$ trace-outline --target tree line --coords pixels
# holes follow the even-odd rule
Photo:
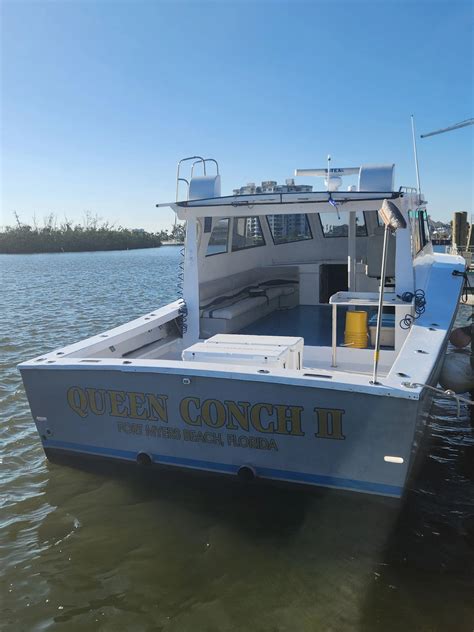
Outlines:
[[[40,227],[34,220],[32,224],[23,223],[15,212],[16,225],[6,227],[0,231],[0,253],[7,254],[47,253],[119,250],[160,247],[164,241],[174,240],[181,241],[182,225],[177,225],[170,231],[148,232],[142,229],[130,229],[120,226],[116,227],[108,222],[102,222],[98,217],[87,213],[82,223],[74,223],[67,219],[60,223],[54,214],[47,216]]]

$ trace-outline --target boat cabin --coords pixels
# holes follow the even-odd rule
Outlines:
[[[348,169],[328,169],[314,170],[297,170],[297,175],[325,176],[326,191],[313,191],[311,186],[297,184],[291,178],[282,186],[270,180],[257,187],[253,183],[234,191],[233,196],[221,196],[217,162],[212,161],[217,171],[211,175],[204,169],[209,161],[194,156],[190,181],[182,178],[179,164],[177,180],[177,201],[171,205],[178,217],[187,223],[182,290],[186,308],[182,310],[181,321],[184,349],[220,334],[233,336],[219,339],[222,349],[236,341],[235,335],[245,335],[255,345],[255,336],[303,337],[305,366],[371,372],[373,335],[353,349],[345,336],[346,311],[366,310],[370,333],[374,332],[381,274],[384,228],[378,212],[384,199],[391,199],[406,215],[412,202],[413,191],[394,191],[394,165],[370,165]],[[389,236],[387,255],[384,309],[384,336],[380,358],[382,370],[388,371],[408,332],[394,325],[412,311],[412,305],[398,298],[407,292],[413,293],[412,241],[409,229]],[[425,245],[429,240],[423,213],[417,212],[416,221]],[[343,192],[339,190],[345,175],[356,175],[358,184]],[[202,345],[192,354],[185,354],[186,359],[207,359]],[[181,182],[186,184],[185,200],[178,200]],[[194,176],[195,165],[203,167],[202,175]]]
[[[423,255],[432,253],[423,201],[414,189],[394,189],[394,165],[368,165],[347,169],[296,170],[296,175],[324,177],[325,190],[315,192],[310,185],[299,185],[291,178],[283,185],[270,181],[235,189],[232,196],[222,196],[217,161],[195,157],[179,162],[177,178],[177,201],[156,206],[170,206],[186,224],[186,239],[179,274],[181,296],[175,301],[136,320],[55,352],[55,360],[46,355],[33,362],[55,362],[66,358],[99,363],[116,360],[129,364],[153,362],[180,371],[191,368],[226,372],[247,366],[249,371],[283,370],[290,379],[324,378],[368,385],[374,364],[374,341],[380,292],[384,230],[379,211],[385,199],[391,201],[407,221],[407,228],[387,235],[383,313],[378,360],[379,374],[399,385],[407,364],[397,368],[397,361],[415,316],[414,291],[427,284]],[[182,164],[191,160],[191,178],[182,178]],[[342,191],[342,178],[349,175],[358,181]],[[426,372],[432,371],[431,358],[426,360]],[[289,359],[296,349],[299,361]]]

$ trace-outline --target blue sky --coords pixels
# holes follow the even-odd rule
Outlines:
[[[174,199],[176,160],[195,153],[219,159],[224,194],[248,182],[291,177],[295,167],[322,167],[329,152],[336,167],[375,162],[396,162],[396,186],[415,184],[409,115],[414,112],[419,134],[473,117],[473,3],[469,1],[287,2],[114,2],[110,1],[26,2],[1,2],[2,54],[1,116],[2,200],[1,224],[12,223],[15,210],[25,222],[52,212],[79,221],[86,211],[125,226],[158,229],[172,224],[172,212],[155,208],[155,203]],[[473,127],[419,141],[421,180],[434,219],[449,219],[453,210],[473,211]]]

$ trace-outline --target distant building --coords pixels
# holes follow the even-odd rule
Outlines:
[[[267,218],[274,239],[277,241],[282,238],[287,238],[290,236],[297,238],[305,233],[307,229],[306,222],[306,218],[304,214],[292,214],[288,215],[268,215]],[[296,185],[294,179],[290,178],[286,180],[284,185],[278,185],[276,181],[263,181],[259,187],[254,183],[249,183],[242,187],[233,190],[234,195],[247,195],[273,193],[281,193],[300,192],[298,193],[312,192],[313,188],[311,185]],[[261,231],[258,217],[248,217],[246,221],[246,235],[254,237],[260,235]]]
[[[300,236],[305,234],[306,228],[306,218],[305,214],[290,214],[288,215],[272,215],[268,216],[268,220],[274,239],[277,241],[282,238],[297,238]]]
[[[278,185],[276,181],[262,181],[261,186],[258,186],[254,183],[249,183],[242,187],[233,190],[233,195],[248,195],[264,193],[277,193],[300,192],[311,192],[314,188],[310,185],[296,185],[294,179],[290,178],[286,180],[285,185]]]

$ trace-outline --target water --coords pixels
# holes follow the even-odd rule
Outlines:
[[[1,582],[0,591],[0,630],[45,630],[202,632],[259,631],[263,632],[383,630],[474,630],[474,443],[466,408],[456,420],[454,403],[442,397],[435,402],[422,452],[421,468],[412,482],[406,502],[400,507],[388,500],[329,491],[260,488],[245,490],[222,479],[198,479],[187,476],[143,478],[141,474],[110,470],[90,472],[46,462],[30,415],[16,363],[136,317],[175,298],[179,248],[168,247],[156,250],[48,255],[0,256],[2,299],[0,343],[1,380],[0,393],[1,510],[0,527]],[[457,321],[464,323],[471,309],[461,307]]]

